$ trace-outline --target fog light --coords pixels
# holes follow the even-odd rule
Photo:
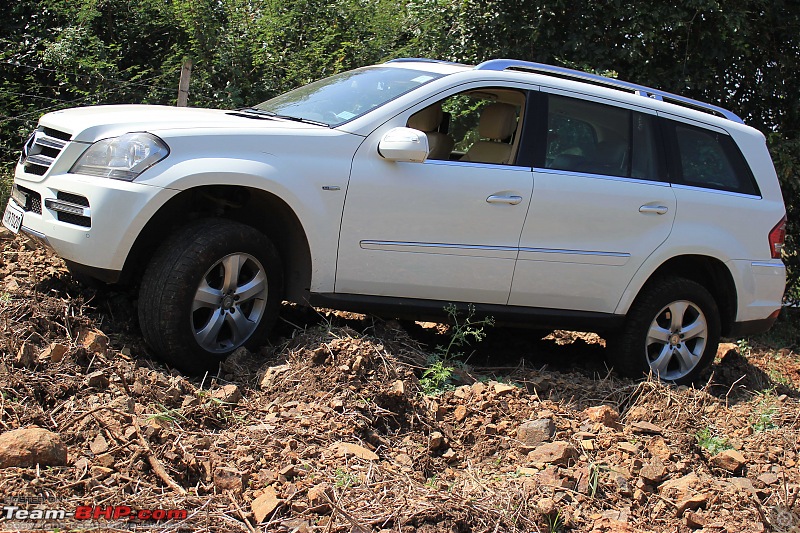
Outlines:
[[[73,203],[54,199],[45,199],[45,207],[54,211],[72,214],[86,217],[90,217],[90,209]]]

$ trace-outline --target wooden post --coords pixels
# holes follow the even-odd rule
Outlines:
[[[192,61],[190,58],[186,58],[182,66],[179,84],[177,103],[177,107],[186,107],[188,104],[188,100],[189,86],[192,67]]]

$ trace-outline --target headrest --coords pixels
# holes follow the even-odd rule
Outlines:
[[[479,126],[479,134],[481,138],[504,140],[513,134],[517,126],[516,108],[510,104],[498,103],[493,103],[483,109],[480,119]]]
[[[408,123],[408,127],[427,132],[436,131],[440,126],[443,116],[443,112],[441,107],[441,103],[436,103],[416,113],[409,118]]]

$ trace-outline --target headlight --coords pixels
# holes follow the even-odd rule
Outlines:
[[[154,135],[146,133],[129,133],[118,137],[101,140],[94,143],[78,160],[69,172],[129,181],[133,180],[148,168],[165,158],[169,154],[169,149],[163,141]]]

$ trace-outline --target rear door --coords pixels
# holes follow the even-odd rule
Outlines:
[[[520,250],[513,281],[509,304],[534,307],[612,313],[629,282],[647,257],[666,240],[671,231],[676,211],[676,197],[665,177],[664,167],[659,158],[659,141],[655,114],[643,109],[623,106],[600,99],[551,90],[544,99],[546,130],[538,136],[546,143],[534,167],[534,194],[520,240]]]

